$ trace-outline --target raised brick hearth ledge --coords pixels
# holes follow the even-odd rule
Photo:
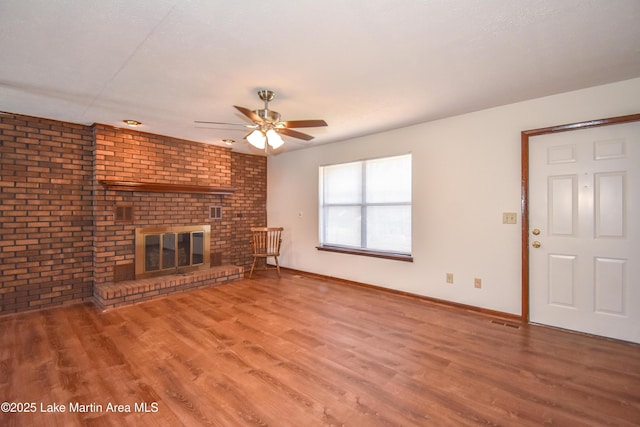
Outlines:
[[[170,275],[152,278],[95,285],[93,294],[96,305],[103,310],[136,303],[180,292],[203,288],[241,279],[244,274],[244,268],[239,266],[228,265],[215,267],[205,270],[197,271],[184,274]]]

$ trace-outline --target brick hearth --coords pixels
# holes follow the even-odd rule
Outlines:
[[[236,266],[220,266],[185,274],[171,275],[145,279],[100,284],[95,286],[93,294],[95,304],[103,310],[140,302],[181,292],[213,286],[237,280],[243,277],[244,268]]]

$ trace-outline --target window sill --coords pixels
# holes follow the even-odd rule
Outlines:
[[[404,255],[391,253],[371,251],[355,249],[351,249],[339,247],[331,246],[317,246],[316,249],[322,251],[334,252],[347,254],[364,256],[380,258],[400,261],[407,262],[413,262],[413,257],[410,255]]]

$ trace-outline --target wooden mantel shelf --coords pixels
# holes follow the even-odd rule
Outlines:
[[[99,182],[106,190],[123,191],[158,192],[171,193],[191,193],[200,194],[223,195],[228,195],[235,192],[237,188],[225,187],[219,187],[183,184],[155,183],[106,180],[100,180]]]

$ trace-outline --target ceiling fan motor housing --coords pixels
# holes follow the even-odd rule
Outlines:
[[[277,123],[280,119],[281,115],[277,112],[272,110],[266,109],[261,109],[252,111],[258,116],[265,121],[269,123]]]

